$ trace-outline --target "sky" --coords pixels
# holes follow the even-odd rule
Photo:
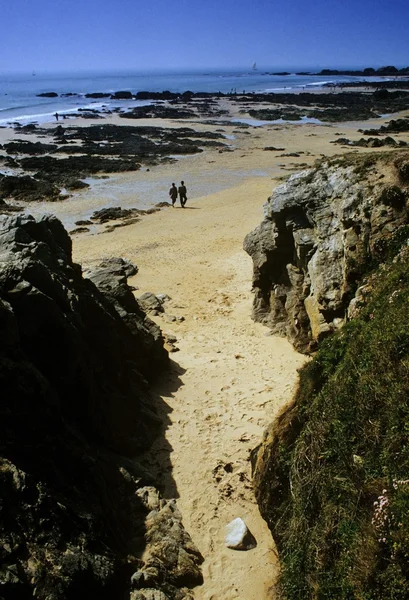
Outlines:
[[[1,0],[0,72],[116,70],[157,70],[249,67],[256,61],[259,69],[319,67],[409,66],[409,0],[269,0],[9,0]]]

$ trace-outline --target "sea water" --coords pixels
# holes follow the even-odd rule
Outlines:
[[[105,106],[109,111],[117,107],[122,109],[148,103],[134,100],[90,99],[84,96],[88,93],[114,93],[118,91],[129,91],[134,94],[141,91],[161,92],[166,90],[176,93],[181,93],[185,91],[218,93],[269,92],[287,92],[320,88],[326,84],[338,85],[345,82],[362,81],[363,77],[341,76],[295,75],[273,75],[269,72],[238,70],[218,70],[190,72],[122,72],[56,73],[0,74],[0,125],[6,126],[14,122],[25,124],[31,122],[41,123],[54,120],[54,113],[77,113],[79,109],[100,109]],[[39,97],[38,94],[54,92],[59,95],[54,98]]]

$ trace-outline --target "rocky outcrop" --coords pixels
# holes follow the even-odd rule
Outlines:
[[[0,193],[3,198],[10,198],[11,197],[17,200],[28,201],[56,200],[60,194],[60,189],[55,185],[48,181],[41,181],[27,175],[23,176],[5,175],[0,174]]]
[[[71,240],[59,221],[52,216],[36,222],[32,217],[1,217],[0,224],[0,383],[2,391],[0,405],[0,595],[8,599],[75,600],[86,597],[113,600],[138,597],[132,575],[152,566],[139,558],[145,549],[153,557],[156,570],[144,588],[170,600],[190,597],[186,588],[202,581],[198,565],[202,559],[184,530],[177,510],[154,491],[155,503],[146,502],[145,486],[154,489],[152,479],[137,459],[160,429],[148,383],[168,365],[168,357],[159,328],[145,316],[127,284],[127,277],[137,269],[123,259],[107,260],[85,278],[71,256]],[[161,536],[173,547],[171,561],[161,550]],[[167,510],[173,514],[157,521],[153,516]]]
[[[53,98],[58,97],[58,93],[54,92],[45,92],[43,93],[37,94],[37,97]]]
[[[377,168],[385,168],[376,157],[357,157],[324,163],[319,167],[293,175],[283,184],[276,188],[264,207],[264,221],[245,238],[244,247],[253,260],[254,269],[253,282],[254,293],[253,318],[269,326],[274,333],[286,335],[298,350],[307,352],[315,348],[317,341],[342,325],[347,317],[348,307],[371,260],[380,257],[387,238],[398,228],[407,222],[407,193],[405,175],[409,159],[409,155],[400,153],[394,164],[390,166],[390,183],[384,184]]]

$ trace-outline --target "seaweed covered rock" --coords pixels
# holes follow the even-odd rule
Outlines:
[[[408,196],[405,180],[407,154],[401,154],[397,163],[391,157],[387,165],[394,179],[399,179],[399,186],[379,181],[377,159],[368,155],[347,160],[327,162],[315,168],[291,176],[288,181],[276,188],[264,207],[264,221],[245,238],[244,247],[253,260],[254,271],[253,278],[254,297],[253,316],[255,320],[265,323],[276,333],[287,336],[298,350],[307,352],[315,348],[318,341],[341,326],[345,322],[349,304],[353,298],[357,287],[370,263],[381,255],[382,242],[408,220],[407,206]]]
[[[27,175],[23,176],[7,175],[0,175],[0,194],[5,198],[13,198],[17,200],[30,201],[57,200],[60,194],[60,189],[51,182],[39,180]]]
[[[9,599],[70,600],[87,597],[113,600],[130,598],[132,591],[131,575],[145,564],[139,557],[145,548],[150,525],[147,520],[149,510],[137,493],[141,487],[154,484],[149,474],[135,459],[158,433],[159,420],[154,411],[148,380],[154,379],[169,363],[159,328],[148,319],[134,298],[126,279],[136,268],[121,259],[106,261],[93,276],[94,282],[83,277],[80,266],[72,262],[70,238],[60,222],[52,216],[36,221],[31,217],[0,217],[0,384],[2,389],[0,404],[0,584],[2,597]],[[164,560],[161,575],[153,587],[159,591],[165,586],[169,599],[185,597],[170,575],[173,567]],[[185,531],[174,544],[193,556],[192,562],[199,565],[200,559]],[[200,583],[201,577],[197,568],[195,581]]]

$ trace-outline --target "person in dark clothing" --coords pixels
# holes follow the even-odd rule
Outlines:
[[[172,185],[169,191],[169,195],[171,199],[172,205],[173,208],[174,206],[178,195],[178,191],[174,182]]]
[[[178,189],[179,196],[181,207],[184,208],[187,201],[187,190],[183,180],[182,182],[181,180],[181,184]]]

